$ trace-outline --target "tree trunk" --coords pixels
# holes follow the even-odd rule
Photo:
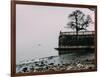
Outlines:
[[[76,30],[76,45],[78,45],[78,30]]]
[[[76,30],[76,36],[78,36],[78,30]]]

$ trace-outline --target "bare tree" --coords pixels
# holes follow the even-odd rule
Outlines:
[[[78,10],[76,10],[72,12],[73,13],[69,15],[70,20],[71,19],[69,23],[66,25],[69,25],[69,27],[76,30],[76,34],[78,35],[78,32],[81,30],[86,30],[86,29],[92,21],[90,16],[89,15],[85,15],[82,11]]]

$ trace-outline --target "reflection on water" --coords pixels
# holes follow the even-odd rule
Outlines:
[[[90,69],[95,67],[94,60],[95,59],[94,55],[95,57],[94,53],[69,53],[67,54],[66,54],[58,56],[52,56],[38,59],[38,60],[33,59],[28,61],[24,62],[21,63],[16,65],[16,71],[17,73],[22,72],[20,73],[25,72],[36,72],[41,71],[39,72],[44,71],[46,71],[44,72],[49,71],[61,71],[62,69],[66,71],[67,70],[75,70],[86,69],[90,68]]]

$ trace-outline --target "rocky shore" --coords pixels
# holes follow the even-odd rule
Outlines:
[[[39,61],[35,61],[33,62],[20,64],[15,67],[17,67],[16,70],[17,73],[34,72],[46,72],[55,71],[53,72],[62,71],[75,70],[90,69],[94,69],[95,67],[95,61],[93,55],[92,58],[89,58],[89,56],[87,60],[87,58],[83,60],[78,58],[79,59],[75,58],[74,61],[72,58],[71,60],[67,62],[67,60],[65,63],[64,57],[62,61],[62,59],[58,59],[60,58],[56,56],[51,56],[51,57],[40,59]],[[58,60],[61,62],[56,62]]]

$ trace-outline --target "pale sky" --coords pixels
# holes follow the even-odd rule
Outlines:
[[[68,21],[69,23],[68,15],[73,12],[71,11],[80,10],[87,15],[90,15],[92,19],[93,23],[94,21],[94,11],[92,11],[86,8],[82,8],[62,7],[43,6],[35,5],[23,5],[17,4],[16,7],[16,62],[18,62],[25,59],[33,59],[45,57],[56,55],[58,55],[58,51],[55,50],[54,47],[55,49],[58,45],[58,39],[60,30],[63,31],[73,31],[72,29],[68,28],[64,28],[64,25],[65,27]],[[90,24],[90,27],[86,28],[91,31],[95,30],[94,29],[94,24]]]

